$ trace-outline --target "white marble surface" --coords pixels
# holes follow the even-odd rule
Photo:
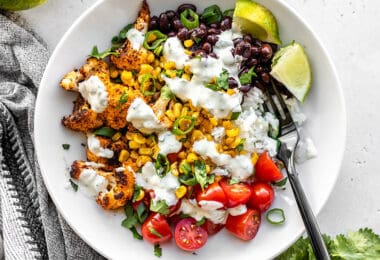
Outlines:
[[[380,142],[380,117],[378,113],[380,109],[380,75],[377,62],[380,62],[380,49],[376,46],[380,41],[380,24],[378,16],[380,9],[380,1],[370,0],[287,0],[309,23],[327,48],[337,68],[342,84],[347,106],[348,130],[346,149],[340,175],[335,188],[326,205],[318,217],[322,231],[331,234],[335,234],[362,227],[370,227],[380,234],[380,168],[377,164],[380,160],[380,149],[376,147]],[[20,13],[25,18],[47,43],[51,52],[63,34],[80,14],[93,4],[96,0],[50,0],[46,5]]]

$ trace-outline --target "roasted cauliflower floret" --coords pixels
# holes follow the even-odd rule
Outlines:
[[[88,187],[98,191],[96,202],[105,209],[110,210],[117,209],[124,206],[128,200],[130,200],[133,194],[135,181],[133,172],[130,167],[122,167],[116,168],[111,171],[104,171],[101,164],[97,164],[92,162],[74,161],[72,165],[70,173],[72,178],[78,180],[78,182]]]
[[[72,91],[77,92],[78,90],[78,82],[82,81],[84,78],[83,74],[81,72],[77,70],[73,70],[65,75],[63,79],[61,80],[60,85],[62,88],[68,91]]]
[[[139,71],[141,64],[149,63],[149,55],[151,52],[142,47],[138,50],[134,49],[130,41],[127,39],[124,44],[118,49],[119,55],[111,55],[110,60],[117,68],[127,70],[134,70]],[[138,16],[134,24],[135,29],[144,33],[146,32],[149,24],[150,18],[150,12],[148,4],[144,0],[142,6],[139,12]]]
[[[167,128],[171,128],[173,123],[172,122],[165,114],[168,105],[171,99],[160,97],[154,104],[152,108],[159,121],[163,123]]]

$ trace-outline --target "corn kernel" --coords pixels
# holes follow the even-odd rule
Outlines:
[[[122,135],[120,132],[118,132],[114,134],[111,139],[113,140],[111,141],[116,141],[120,139]]]
[[[225,153],[230,155],[231,157],[235,157],[236,155],[236,151],[230,150],[228,151],[225,152]]]
[[[147,57],[147,62],[150,63],[154,62],[155,60],[155,55],[151,52],[150,52]]]
[[[176,71],[174,70],[166,70],[165,73],[168,77],[173,78],[177,77],[176,76]]]
[[[186,159],[188,163],[192,163],[197,160],[198,160],[198,156],[194,153],[190,153],[188,154]]]
[[[184,52],[186,55],[191,56],[192,54],[193,53],[189,50],[185,49]]]
[[[193,146],[192,145],[191,143],[187,141],[188,142],[183,143],[183,146],[188,149],[189,149]]]
[[[181,113],[182,118],[183,116],[187,116],[188,111],[189,111],[188,107],[183,107]]]
[[[218,182],[222,180],[224,178],[221,176],[215,176],[214,182]]]
[[[136,160],[139,156],[139,155],[136,151],[132,151],[130,154],[130,158],[135,159]]]
[[[213,126],[217,126],[218,123],[216,118],[215,117],[211,117],[209,120],[210,122]]]
[[[122,149],[119,155],[119,159],[118,157],[119,162],[121,162],[121,163],[125,161],[129,158],[129,152],[127,150],[123,149],[123,151]]]
[[[192,117],[199,118],[199,112],[197,111],[192,113]]]
[[[191,141],[193,142],[201,139],[205,137],[204,136],[203,133],[199,130],[195,129],[197,130],[195,130],[192,132]]]
[[[140,144],[135,141],[130,141],[129,144],[129,148],[132,149],[136,149],[140,148]]]
[[[232,129],[226,130],[226,135],[229,137],[235,137],[239,135],[239,128],[234,128]]]
[[[154,42],[157,38],[157,35],[153,33],[149,34],[149,37],[147,38],[147,42],[150,43]]]
[[[234,95],[235,93],[236,92],[232,89],[228,89],[227,92],[228,95]]]
[[[121,82],[122,80],[123,84],[128,85],[131,81],[133,79],[133,75],[131,71],[127,71],[125,69],[121,74]]]
[[[212,141],[213,139],[213,138],[210,134],[206,134],[206,138],[208,141]]]
[[[175,103],[173,107],[173,111],[174,115],[176,118],[180,117],[182,108],[182,104],[180,103]]]
[[[140,201],[145,197],[145,193],[143,189],[141,189],[140,188],[139,193],[135,200],[136,202]]]
[[[132,140],[138,143],[139,144],[145,144],[147,141],[147,139],[140,134],[138,133],[136,134],[135,134]]]
[[[254,152],[251,156],[251,161],[253,165],[255,165],[259,157],[257,153]]]
[[[139,154],[142,155],[151,155],[152,150],[149,148],[139,148]]]
[[[140,73],[140,75],[145,74],[152,74],[153,70],[153,67],[151,65],[147,64],[141,64],[139,75]]]
[[[176,69],[176,65],[174,61],[167,61],[166,63],[165,61],[163,68],[166,70],[172,70]]]
[[[247,153],[247,151],[246,150],[242,150],[240,153],[240,155],[246,155]]]
[[[192,39],[189,39],[184,41],[184,46],[187,48],[189,48],[193,46],[194,42]]]
[[[184,74],[186,73],[182,74],[182,79],[184,79],[188,81],[192,80],[191,79],[190,75],[188,74]]]
[[[127,132],[125,136],[128,140],[133,140],[136,133],[131,132]]]
[[[178,157],[181,159],[185,159],[187,156],[186,152],[182,151],[178,154]]]
[[[176,189],[175,194],[178,199],[179,199],[185,196],[186,192],[187,192],[187,188],[185,186],[181,185],[180,187]]]
[[[139,156],[136,161],[137,166],[140,167],[144,165],[148,162],[152,161],[151,157],[143,155],[144,156]]]
[[[211,168],[207,163],[206,165],[206,172],[207,174],[211,172]]]
[[[190,67],[191,69],[190,65],[185,65],[184,68],[184,72],[187,74],[191,74],[191,72]]]
[[[225,121],[223,121],[223,127],[226,129],[231,129],[233,126],[231,121],[227,120]]]
[[[151,157],[156,158],[160,151],[159,146],[156,144],[155,144],[152,149],[153,151],[153,156]]]
[[[178,166],[178,162],[173,162],[175,163],[171,164],[170,169],[171,173],[173,176],[177,176],[179,175]]]
[[[230,145],[231,148],[235,148],[240,144],[242,143],[240,138],[236,138]]]
[[[171,121],[175,121],[176,119],[176,118],[172,110],[167,110],[165,113],[165,114]]]
[[[235,139],[231,137],[227,137],[224,142],[225,144],[229,146],[230,145],[234,142]]]
[[[113,78],[117,78],[119,76],[119,72],[116,68],[112,67],[110,69],[110,77]]]
[[[156,67],[153,72],[152,74],[154,78],[158,78],[160,75],[161,71],[161,67]]]

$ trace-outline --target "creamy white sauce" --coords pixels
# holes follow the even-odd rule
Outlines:
[[[242,99],[242,94],[238,93],[231,95],[226,94],[219,91],[214,91],[204,86],[203,83],[199,82],[194,78],[190,81],[180,78],[176,78],[172,79],[170,78],[164,77],[164,79],[171,91],[179,98],[183,101],[192,101],[193,106],[204,108],[211,112],[217,119],[223,118],[227,118],[233,112],[240,112],[241,108],[240,104]]]
[[[211,134],[213,137],[215,141],[220,143],[225,135],[225,128],[221,126],[217,127],[216,127],[212,130]]]
[[[97,174],[96,170],[88,168],[82,170],[80,174],[77,182],[86,188],[89,194],[94,196],[99,194],[101,192],[106,192],[106,188],[108,184],[108,182],[104,177]]]
[[[199,205],[202,209],[207,210],[216,210],[221,208],[225,206],[221,203],[217,201],[210,201],[206,200],[202,200],[198,202]]]
[[[247,208],[245,204],[243,204],[238,206],[237,206],[233,208],[228,208],[227,210],[230,215],[235,216],[241,215],[247,212]]]
[[[131,44],[131,45],[134,50],[138,50],[142,47],[144,40],[145,37],[143,32],[136,30],[138,29],[133,28],[129,30],[126,35],[127,38]]]
[[[299,142],[297,148],[295,152],[295,158],[296,162],[300,164],[308,160],[317,156],[318,154],[317,150],[311,138],[305,137],[307,138],[302,138]]]
[[[207,210],[202,208],[198,206],[196,201],[194,200],[182,199],[180,210],[181,211],[185,214],[187,214],[194,218],[195,220],[199,221],[205,218],[216,224],[224,224],[226,221],[228,214],[226,210],[218,209],[220,210]]]
[[[100,113],[104,111],[106,108],[108,104],[108,93],[104,84],[97,76],[91,76],[91,77],[84,81],[79,83],[78,85],[78,89],[82,96],[90,105],[91,109],[95,111],[96,113]]]
[[[128,110],[126,121],[131,122],[131,124],[141,132],[145,134],[150,134],[156,132],[160,132],[166,129],[164,124],[160,122],[154,113],[151,107],[145,103],[143,99],[139,98],[135,98]]]
[[[166,131],[161,133],[158,135],[158,144],[160,151],[160,153],[166,155],[172,153],[176,153],[180,151],[182,147],[182,143],[177,140],[174,134],[173,135],[170,131]]]
[[[107,158],[111,158],[114,156],[114,152],[111,150],[107,148],[102,147],[98,138],[93,134],[89,134],[87,137],[87,145],[90,152],[99,157]]]
[[[190,66],[190,70],[193,74],[193,81],[195,81],[199,83],[205,83],[209,82],[215,77],[219,77],[220,75],[223,71],[223,64],[222,60],[211,57],[203,58],[197,58],[191,59],[188,63]]]
[[[166,60],[169,61],[174,61],[176,64],[176,68],[179,69],[183,69],[183,68],[188,60],[189,60],[189,56],[185,54],[185,50],[180,40],[176,37],[171,37],[166,40],[166,41],[164,45],[163,54]]]
[[[193,151],[200,155],[200,156],[208,158],[212,160],[216,165],[221,167],[228,171],[229,175],[234,179],[240,181],[245,181],[248,177],[252,175],[253,171],[253,165],[250,159],[249,155],[239,155],[233,158],[229,155],[220,153],[216,150],[216,143],[212,141],[208,141],[207,139],[203,139],[198,141],[194,142],[193,147]],[[218,174],[223,176],[223,171],[222,174]]]
[[[178,179],[169,172],[162,178],[157,175],[155,168],[152,162],[147,162],[143,167],[141,173],[135,173],[136,184],[148,190],[154,190],[155,196],[153,199],[153,203],[156,203],[161,200],[165,201],[168,206],[175,205],[178,201],[178,200],[175,194],[175,190],[180,186]]]

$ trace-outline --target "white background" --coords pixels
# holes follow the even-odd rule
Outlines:
[[[378,64],[380,60],[380,16],[380,1],[372,0],[287,0],[308,22],[327,48],[337,69],[342,85],[346,101],[348,125],[347,143],[341,171],[335,188],[318,218],[322,232],[330,234],[345,233],[350,230],[355,230],[361,227],[369,227],[380,234],[380,149],[376,146],[380,144],[380,69]],[[93,4],[96,0],[51,0],[46,4],[31,10],[20,12],[23,17],[30,23],[32,27],[47,43],[49,50],[53,51],[63,34],[80,14]]]

